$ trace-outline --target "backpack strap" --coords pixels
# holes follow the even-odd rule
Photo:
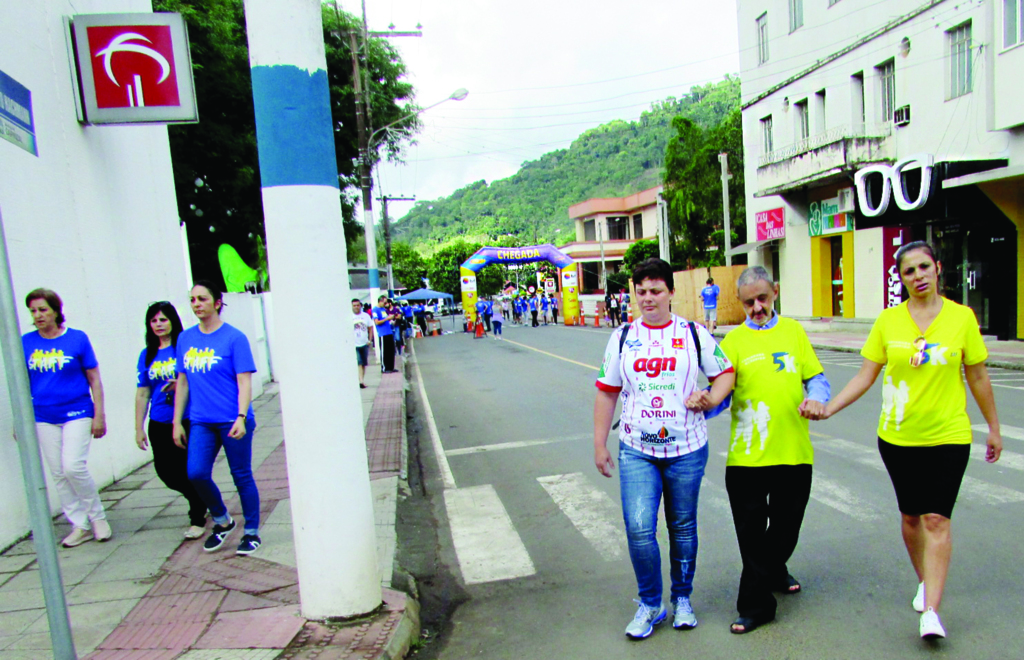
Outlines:
[[[632,322],[623,327],[619,340],[619,351],[620,357],[623,350],[625,343],[627,339],[628,333],[632,326]]]
[[[689,321],[688,326],[696,349],[698,366],[702,371],[701,356],[701,344],[693,321]],[[620,353],[621,351],[621,345],[620,347]]]

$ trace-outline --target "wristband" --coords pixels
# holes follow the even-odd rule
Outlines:
[[[245,413],[241,413],[237,415],[237,418],[243,418],[247,417],[247,414]]]

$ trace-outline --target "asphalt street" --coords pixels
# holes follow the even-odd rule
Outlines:
[[[811,425],[816,453],[813,487],[799,545],[789,569],[805,586],[800,595],[782,597],[777,621],[745,636],[730,635],[740,564],[723,478],[729,416],[710,421],[711,453],[699,504],[699,555],[692,601],[700,623],[694,631],[676,631],[665,623],[647,640],[629,642],[622,632],[635,611],[635,582],[626,550],[617,478],[605,479],[594,469],[591,438],[595,379],[610,330],[555,326],[534,329],[505,326],[505,342],[459,334],[417,341],[413,376],[423,485],[437,518],[438,558],[459,595],[446,635],[420,653],[427,658],[675,658],[683,654],[704,658],[1024,658],[1024,576],[1020,560],[1024,499],[1024,373],[992,370],[1006,451],[1000,464],[983,462],[985,431],[975,432],[976,447],[953,519],[953,561],[941,614],[950,637],[936,643],[924,643],[917,635],[918,616],[909,606],[917,584],[901,540],[895,497],[876,450],[876,430],[881,398],[879,385],[836,418]],[[843,387],[861,363],[858,355],[818,352],[835,393]],[[667,595],[667,544],[663,526],[660,532]],[[985,422],[968,396],[972,424]]]

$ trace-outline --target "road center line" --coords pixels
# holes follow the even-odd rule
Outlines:
[[[597,367],[580,362],[552,353],[524,344],[510,340],[505,339],[506,342],[527,349],[541,353],[545,355],[571,363],[580,366],[597,371],[600,369]]]
[[[433,413],[428,399],[423,380],[418,364],[418,358],[413,350],[413,358],[412,362],[419,389],[420,397],[422,401],[433,448],[444,485],[445,490],[456,488],[456,484],[442,444],[439,435]]]

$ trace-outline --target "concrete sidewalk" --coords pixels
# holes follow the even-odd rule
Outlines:
[[[307,621],[301,616],[280,405],[275,383],[253,404],[258,425],[253,445],[253,465],[261,497],[263,546],[251,557],[237,556],[230,548],[214,553],[203,553],[201,541],[182,541],[188,521],[184,499],[161,484],[151,462],[100,492],[114,533],[112,541],[58,550],[78,657],[96,660],[237,660],[369,658],[402,658],[419,633],[418,603],[390,587],[396,540],[395,522],[397,494],[406,469],[404,375],[382,374],[371,364],[361,393],[377,533],[378,564],[382,580],[382,607],[371,615],[348,623]],[[39,660],[50,656],[50,640],[34,546],[26,539],[0,555],[0,658],[7,660]],[[238,519],[242,513],[223,454],[214,469],[214,478],[223,491],[230,512]],[[71,530],[62,517],[54,523],[58,540]],[[228,547],[240,537],[237,533],[229,539]]]
[[[834,350],[859,354],[863,346],[871,327],[870,323],[829,323],[825,321],[798,319],[807,333],[813,347],[817,349]],[[1016,370],[1024,370],[1024,341],[1000,341],[990,337],[985,337],[985,343],[990,355],[986,362],[987,366]],[[721,326],[715,329],[715,336],[721,338],[736,326]]]

